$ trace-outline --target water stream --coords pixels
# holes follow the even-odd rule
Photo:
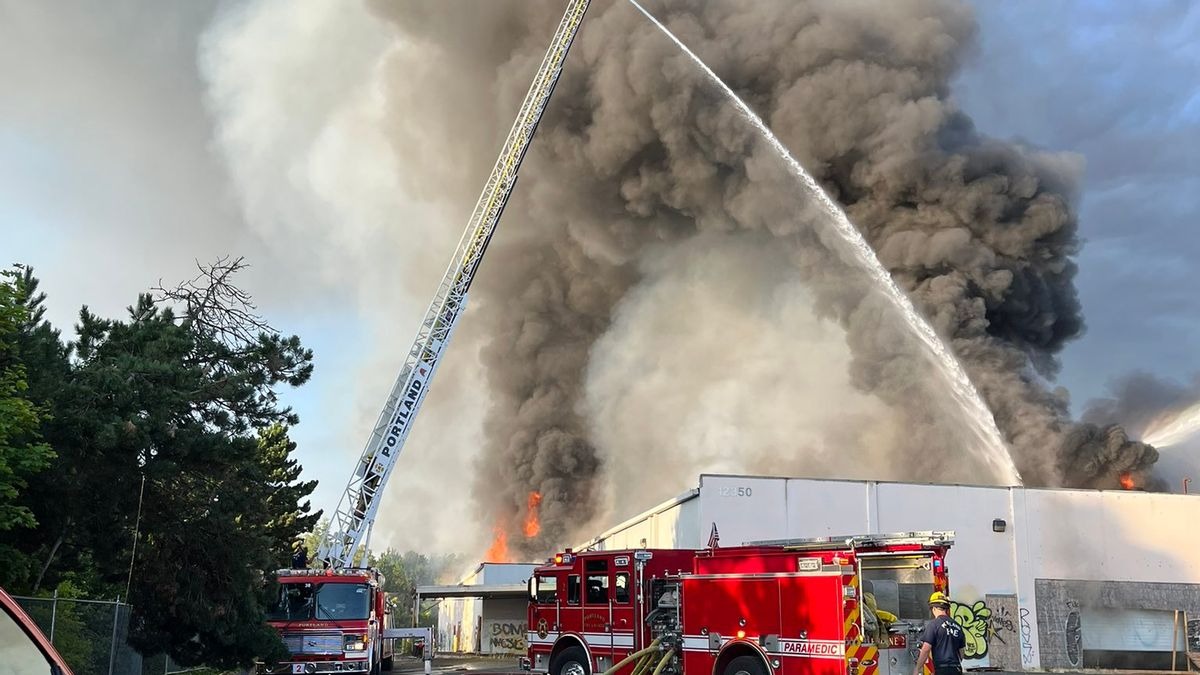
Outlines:
[[[1200,403],[1197,403],[1165,419],[1157,420],[1149,426],[1142,438],[1143,442],[1159,447],[1166,447],[1178,444],[1200,433]]]
[[[628,0],[698,65],[728,97],[778,154],[805,189],[829,215],[835,231],[845,242],[856,260],[895,307],[913,333],[929,351],[933,362],[948,385],[952,396],[964,412],[969,431],[976,439],[984,461],[993,470],[995,479],[1004,485],[1020,485],[1021,479],[993,416],[956,358],[936,334],[932,327],[916,310],[908,296],[900,289],[858,230],[849,220],[845,213],[799,163],[753,110],[691,50],[635,0]]]

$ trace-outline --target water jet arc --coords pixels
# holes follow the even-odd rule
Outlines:
[[[727,96],[785,162],[790,171],[830,217],[835,231],[848,246],[856,261],[865,269],[877,286],[900,313],[906,324],[929,352],[935,365],[949,386],[951,394],[964,412],[968,428],[979,444],[985,462],[993,471],[998,482],[1005,485],[1020,485],[1022,481],[993,416],[961,365],[882,265],[862,235],[842,210],[748,105],[692,51],[669,30],[635,0],[628,0],[687,55]]]

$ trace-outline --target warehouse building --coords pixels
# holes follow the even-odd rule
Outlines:
[[[722,547],[749,541],[953,529],[957,540],[947,559],[956,616],[969,631],[968,666],[1011,670],[1101,668],[1186,669],[1187,652],[1200,650],[1200,496],[1131,491],[1062,490],[721,475],[701,475],[698,487],[609,529],[576,548],[606,550],[643,547],[704,548],[715,532]]]
[[[523,655],[526,651],[527,603],[526,582],[536,565],[519,563],[482,563],[456,586],[423,586],[417,588],[418,603],[428,600],[439,600],[436,640],[437,652]]]

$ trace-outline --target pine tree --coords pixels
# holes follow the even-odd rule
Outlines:
[[[48,467],[54,456],[49,446],[40,439],[40,431],[42,411],[28,396],[26,369],[20,358],[18,346],[22,330],[29,320],[29,312],[23,300],[24,293],[22,269],[12,269],[0,273],[0,532],[32,529],[37,523],[33,510],[19,501],[19,494],[26,488],[29,477]],[[27,568],[27,559],[11,547],[0,542],[0,583],[8,583],[10,578]]]
[[[42,297],[30,273],[15,303],[25,309],[17,318],[25,322],[14,343],[37,371],[28,391],[53,414],[41,421],[41,433],[58,454],[49,468],[33,476],[20,499],[39,524],[29,537],[13,538],[0,531],[0,542],[20,551],[25,564],[13,573],[16,587],[32,592],[83,578],[94,594],[127,596],[134,608],[130,642],[146,653],[168,652],[178,663],[231,667],[282,655],[283,645],[263,620],[268,573],[286,559],[291,541],[318,520],[306,500],[316,483],[301,481],[286,427],[299,422],[293,411],[278,404],[276,386],[304,384],[312,372],[312,355],[295,336],[283,337],[247,309],[249,299],[228,280],[241,263],[235,260],[207,287],[195,284],[183,295],[140,296],[124,320],[105,319],[81,309],[74,342],[67,343],[43,320]],[[212,280],[214,267],[201,268],[203,278]]]

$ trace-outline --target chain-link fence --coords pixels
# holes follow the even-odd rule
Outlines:
[[[118,600],[102,601],[60,598],[56,596],[45,598],[15,596],[15,598],[37,623],[76,675],[143,675],[143,657],[127,643],[131,606]]]

